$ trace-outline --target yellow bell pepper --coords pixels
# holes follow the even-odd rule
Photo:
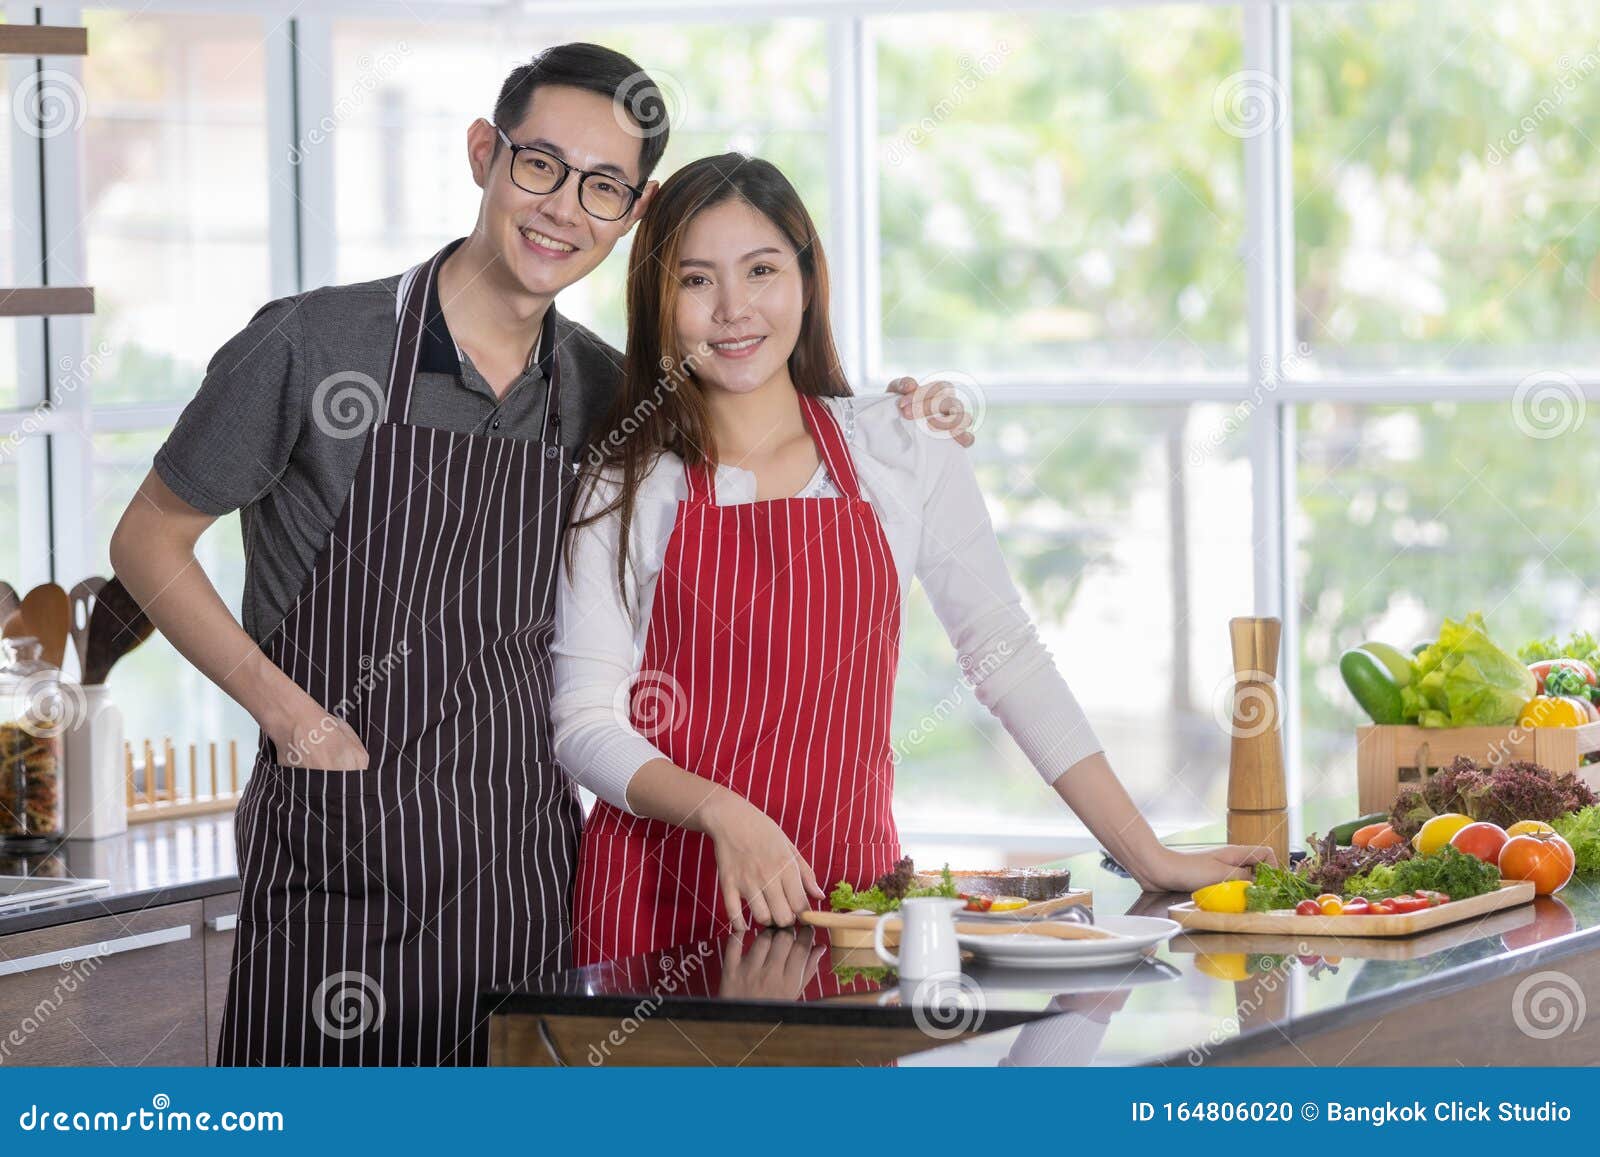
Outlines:
[[[1525,728],[1554,727],[1574,727],[1584,725],[1590,721],[1586,710],[1572,698],[1540,695],[1529,701],[1519,715],[1518,726]]]
[[[1192,900],[1201,911],[1221,913],[1243,913],[1246,909],[1245,891],[1251,885],[1249,880],[1231,880],[1200,888],[1192,894]]]

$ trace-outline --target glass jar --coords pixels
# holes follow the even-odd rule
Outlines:
[[[4,640],[4,666],[0,666],[0,845],[9,851],[42,850],[63,836],[63,778],[61,734],[66,717],[59,669],[41,659],[42,646],[36,638],[18,637]]]

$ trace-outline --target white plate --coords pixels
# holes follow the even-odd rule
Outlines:
[[[1181,930],[1180,925],[1169,919],[1147,916],[1096,916],[1095,926],[1125,937],[1116,941],[1086,940],[1066,940],[1024,933],[1002,936],[957,934],[961,948],[971,951],[979,963],[1000,967],[1037,968],[1095,967],[1135,960],[1148,948],[1164,941]]]

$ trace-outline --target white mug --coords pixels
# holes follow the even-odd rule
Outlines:
[[[964,900],[933,897],[903,899],[899,911],[880,915],[874,929],[874,949],[879,959],[895,968],[901,978],[914,981],[941,974],[958,973],[960,969],[960,956],[953,915],[964,906]],[[899,955],[892,954],[885,947],[886,922],[897,918],[902,921]]]

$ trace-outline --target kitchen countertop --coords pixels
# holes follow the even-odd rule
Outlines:
[[[912,1008],[911,994],[894,982],[836,976],[825,933],[809,929],[747,937],[738,945],[701,944],[560,973],[527,988],[486,997],[485,1008],[507,1018],[594,1018],[595,1033],[610,1023],[632,1025],[658,1015],[697,1049],[722,1021],[864,1029],[924,1028],[894,1060],[902,1065],[1093,1065],[1249,1063],[1251,1055],[1381,1020],[1392,1011],[1513,976],[1561,967],[1557,961],[1600,950],[1600,886],[1576,879],[1559,896],[1409,938],[1356,940],[1179,933],[1138,966],[1045,972],[967,969],[978,995],[938,1015]],[[1106,867],[1097,853],[1066,858],[1075,886],[1093,889],[1097,914],[1161,915],[1183,895],[1142,893],[1136,883]],[[614,1058],[602,1043],[603,1058],[589,1057],[589,1063],[627,1063],[624,1043]],[[980,1034],[946,1044],[961,1019]],[[561,1063],[582,1063],[582,1056],[558,1055]],[[516,1063],[542,1063],[536,1051]]]
[[[234,814],[230,812],[133,824],[126,833],[97,840],[69,840],[49,854],[24,856],[0,853],[0,875],[24,875],[42,878],[97,878],[110,880],[110,887],[86,895],[0,910],[0,935],[4,935],[231,892],[239,890],[234,845]]]

